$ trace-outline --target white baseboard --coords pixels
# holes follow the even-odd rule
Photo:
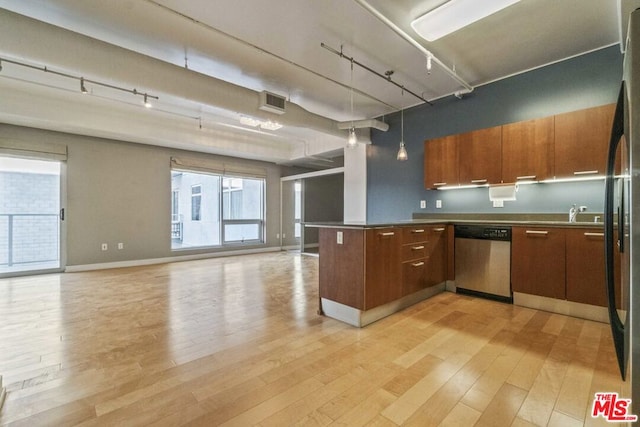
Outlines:
[[[137,260],[124,261],[105,263],[65,266],[65,272],[70,272],[68,273],[118,268],[133,267],[174,262],[187,261],[194,260],[242,255],[273,252],[278,252],[283,249],[279,247],[273,247],[252,249],[240,250],[233,250],[221,252],[204,253],[198,254],[177,256],[161,258]]]

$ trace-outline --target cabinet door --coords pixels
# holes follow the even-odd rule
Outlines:
[[[545,118],[509,124],[502,126],[502,178],[504,182],[512,183],[521,180],[543,180],[553,177],[553,166],[554,120],[553,116]]]
[[[400,298],[403,292],[401,279],[401,229],[392,227],[391,228],[371,229],[366,230],[365,239],[365,311]]]
[[[433,286],[441,283],[447,279],[448,264],[447,247],[448,233],[445,225],[429,226],[429,240],[427,246],[427,259],[426,282],[426,286]]]
[[[567,273],[566,284],[567,300],[599,306],[607,306],[604,264],[604,235],[601,230],[587,229],[571,229],[566,231],[566,263]],[[620,271],[620,260],[619,253],[615,251],[614,264],[614,271]],[[618,274],[616,278],[617,296],[620,296],[620,278]]]
[[[555,157],[555,177],[567,177],[595,175],[603,175],[606,162],[609,138],[615,109],[615,105],[611,104],[563,114],[555,115],[555,141],[554,145]]]
[[[514,292],[524,293],[560,299],[565,299],[565,230],[558,228],[512,227],[512,270],[511,274],[512,288]]]
[[[458,182],[458,149],[457,134],[425,141],[424,152],[424,164],[425,188],[431,189],[446,185],[456,185]]]
[[[498,183],[502,182],[501,160],[502,146],[502,133],[501,126],[488,128],[460,134],[458,139],[459,161],[459,182],[463,185],[473,184]]]

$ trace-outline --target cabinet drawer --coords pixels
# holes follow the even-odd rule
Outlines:
[[[425,242],[417,243],[413,244],[403,245],[402,250],[402,261],[409,261],[424,258],[427,256],[427,247]]]
[[[402,238],[403,244],[408,244],[412,243],[425,242],[428,240],[428,228],[425,226],[417,226],[413,227],[402,227]]]
[[[423,289],[427,286],[427,259],[419,259],[408,262],[404,262],[402,265],[403,289],[403,295],[408,295]]]

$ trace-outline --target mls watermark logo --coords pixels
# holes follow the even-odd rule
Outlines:
[[[604,393],[595,393],[592,410],[592,417],[595,418],[601,416],[609,422],[634,422],[638,420],[638,417],[629,413],[630,409],[631,399],[619,398],[618,393],[612,392],[608,392]]]

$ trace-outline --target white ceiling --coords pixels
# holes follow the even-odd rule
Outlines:
[[[342,148],[345,131],[338,131],[336,122],[378,117],[422,102],[408,93],[355,65],[352,81],[349,61],[321,47],[322,42],[380,73],[393,69],[393,80],[431,101],[448,96],[463,88],[436,66],[428,76],[425,55],[362,6],[363,0],[32,0],[26,1],[0,0],[0,40],[0,56],[130,88],[135,87],[160,97],[153,112],[140,108],[133,96],[91,86],[93,97],[79,96],[77,82],[5,63],[0,86],[9,95],[0,100],[0,121],[78,133],[283,162],[335,155]],[[525,0],[457,32],[431,43],[423,40],[411,29],[410,22],[446,0],[367,0],[369,4],[474,87],[620,42],[619,0]],[[256,91],[266,90],[285,96],[297,110],[279,117],[257,110],[253,104],[244,108],[206,94],[207,81],[216,86],[219,80]],[[286,125],[282,130],[258,132],[239,125],[238,115],[277,119]],[[51,24],[78,34],[58,31],[10,12]],[[350,86],[354,88],[354,113],[350,107]],[[34,108],[33,98],[49,100]],[[109,44],[135,52],[130,54]]]

